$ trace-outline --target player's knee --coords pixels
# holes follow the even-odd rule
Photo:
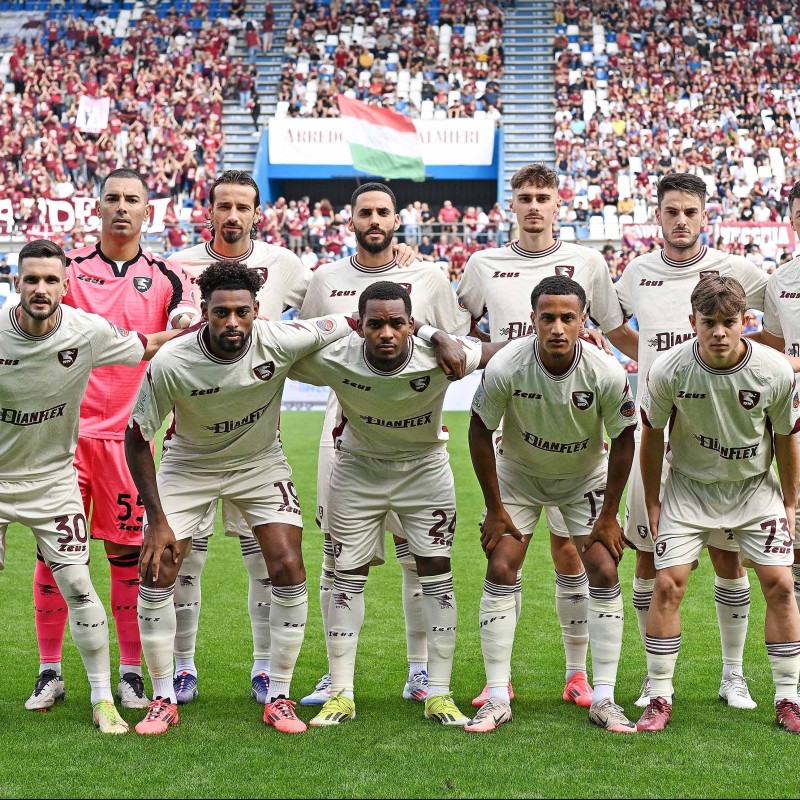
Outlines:
[[[519,567],[515,560],[511,560],[504,554],[499,554],[493,553],[488,564],[486,578],[489,582],[507,586],[512,586],[516,584]]]
[[[714,547],[708,547],[708,553],[717,576],[721,578],[733,580],[743,577],[746,573],[744,568],[741,564],[738,552],[722,550]]]
[[[679,579],[668,570],[662,570],[657,573],[656,582],[654,589],[653,599],[651,605],[655,605],[664,608],[677,608],[680,604],[685,594],[686,588],[686,584],[685,580]]]
[[[619,578],[617,568],[608,552],[603,549],[606,557],[595,555],[591,552],[597,548],[593,547],[586,555],[591,555],[592,557],[586,559],[585,564],[587,575],[590,585],[599,588],[610,588],[615,586],[619,582]]]
[[[94,589],[91,580],[88,566],[78,565],[72,565],[53,570],[53,576],[62,595],[67,601],[67,605],[73,605],[72,601],[76,598],[81,598],[94,593]]]
[[[551,554],[556,571],[556,573],[574,575],[583,572],[583,564],[575,546],[568,538],[551,535]]]
[[[793,579],[790,572],[781,570],[780,574],[771,574],[765,577],[760,577],[760,581],[763,593],[767,604],[773,609],[787,608],[791,606],[796,606],[796,600],[794,594],[794,588]]]
[[[296,585],[306,581],[306,576],[301,553],[284,553],[279,556],[270,560],[268,567],[269,576],[273,584],[280,586]]]
[[[434,557],[424,557],[416,556],[416,560],[417,570],[420,576],[429,576],[442,575],[451,572],[451,562],[449,557],[440,556]]]
[[[644,580],[653,580],[656,576],[656,571],[654,561],[654,553],[651,551],[636,550],[636,561],[635,574],[637,578]]]

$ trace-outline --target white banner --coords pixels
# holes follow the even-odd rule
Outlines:
[[[271,118],[269,126],[269,162],[275,164],[305,164],[350,165],[352,161],[347,136],[348,122],[337,118],[285,118]],[[491,165],[493,160],[495,126],[494,121],[487,119],[415,120],[414,124],[422,147],[426,165],[446,166],[461,165]]]
[[[79,100],[76,123],[76,127],[82,132],[95,133],[100,133],[106,130],[108,123],[110,103],[110,97],[105,97],[97,98],[86,95],[82,95]]]
[[[46,238],[55,233],[66,233],[71,231],[78,222],[82,224],[85,232],[94,233],[100,229],[100,219],[95,212],[97,199],[89,197],[75,197],[66,199],[28,198],[22,202],[27,217],[35,203],[38,207],[38,223],[34,226],[28,226],[25,233],[30,238]],[[149,233],[162,233],[165,228],[164,222],[167,210],[171,203],[171,197],[151,199],[152,214],[149,221],[145,223],[144,230]],[[10,235],[14,225],[13,205],[11,199],[1,199],[0,204],[0,235]]]

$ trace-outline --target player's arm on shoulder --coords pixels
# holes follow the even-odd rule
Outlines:
[[[398,267],[403,268],[409,267],[412,264],[418,259],[417,253],[415,249],[403,241],[392,247],[395,259]]]
[[[482,369],[486,367],[493,356],[506,346],[510,340],[507,341],[491,343],[493,342],[481,341],[481,358],[477,368]]]
[[[463,345],[456,338],[440,330],[429,325],[421,324],[415,319],[414,333],[417,337],[431,344],[434,349],[434,355],[440,368],[450,381],[460,380],[466,374],[467,360]]]
[[[331,342],[320,349],[294,362],[289,371],[288,376],[291,379],[312,385],[321,386],[329,385],[330,380],[325,373],[325,352],[337,346],[336,342]]]
[[[170,280],[172,287],[168,302],[173,308],[168,310],[170,327],[174,329],[185,329],[200,320],[200,310],[195,298],[195,290],[189,276],[178,263],[169,262],[167,266],[180,282],[180,298],[177,297],[178,293],[173,279]]]
[[[141,360],[146,361],[150,361],[164,344],[174,338],[182,332],[179,328],[171,330],[153,333],[146,336],[146,345],[144,354]]]
[[[635,361],[638,361],[639,333],[631,328],[627,322],[612,330],[606,332],[605,335],[613,345],[625,355]]]
[[[296,320],[272,323],[275,337],[279,337],[278,343],[293,359],[300,359],[322,348],[331,343],[350,335],[358,327],[355,319],[342,315],[330,315],[302,320]],[[261,321],[260,324],[271,324]]]

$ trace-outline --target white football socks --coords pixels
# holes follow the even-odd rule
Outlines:
[[[73,640],[81,656],[91,688],[91,700],[92,704],[102,700],[112,700],[108,626],[106,612],[91,582],[88,565],[51,565],[52,573],[60,591],[67,603],[69,611],[68,616]]]

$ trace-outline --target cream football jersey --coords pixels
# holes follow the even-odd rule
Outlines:
[[[784,339],[786,354],[795,357],[800,357],[800,256],[776,270],[768,279],[764,309],[763,326],[769,333]]]
[[[62,304],[56,311],[56,326],[46,336],[36,337],[25,333],[16,320],[17,306],[0,311],[0,480],[35,480],[71,468],[77,442],[80,408],[93,368],[118,364],[133,367],[141,362],[147,341],[139,334],[116,327],[102,317]]]
[[[313,320],[285,322],[254,321],[250,343],[236,360],[220,360],[209,350],[205,325],[193,327],[167,344],[148,365],[128,425],[138,426],[144,439],[152,440],[170,411],[174,411],[174,419],[165,437],[163,463],[191,470],[222,471],[252,467],[271,462],[280,446],[278,428],[282,388],[289,369],[296,360],[350,333],[352,329],[346,317],[332,316]]]
[[[418,261],[404,268],[398,267],[395,259],[383,267],[375,268],[363,267],[355,256],[320,266],[313,275],[300,311],[301,318],[309,318],[329,314],[357,315],[358,301],[361,292],[373,283],[380,281],[390,281],[401,285],[408,290],[411,298],[413,317],[419,322],[434,326],[450,334],[461,335],[467,334],[471,327],[471,316],[459,306],[456,296],[445,273],[435,265]]]
[[[641,406],[643,424],[657,429],[669,428],[667,459],[671,468],[698,482],[741,481],[762,474],[770,469],[773,456],[771,431],[784,435],[800,431],[800,400],[791,369],[781,353],[743,338],[746,353],[738,365],[728,370],[714,370],[701,360],[697,341],[687,341],[656,361],[649,372]]]
[[[631,260],[615,286],[625,317],[636,316],[639,326],[639,376],[646,376],[656,358],[681,343],[695,337],[688,318],[691,313],[691,295],[699,280],[710,275],[733,277],[741,283],[746,293],[748,306],[760,309],[764,309],[764,296],[768,275],[745,258],[704,247],[695,258],[682,262],[673,261],[665,256],[663,250],[648,253]],[[640,402],[645,382],[640,379],[637,402]]]
[[[447,435],[442,426],[442,410],[445,394],[450,384],[437,364],[432,345],[410,336],[408,354],[404,363],[392,372],[382,372],[367,360],[364,340],[355,333],[295,363],[289,376],[311,384],[331,386],[341,405],[342,413],[339,424],[333,431],[334,447],[346,452],[390,460],[405,460],[419,458],[432,451],[444,449]],[[465,337],[455,337],[464,349],[466,356],[466,375],[478,368],[481,356],[481,343]]]
[[[564,375],[555,376],[548,372],[540,360],[538,338],[528,337],[511,343],[498,352],[487,365],[482,382],[473,399],[472,409],[490,430],[496,430],[503,419],[503,437],[498,449],[498,457],[518,470],[537,477],[554,478],[589,475],[603,464],[606,458],[604,430],[614,439],[625,429],[638,423],[635,406],[624,370],[614,358],[578,340],[573,364]]]
[[[459,306],[456,296],[446,275],[435,265],[417,261],[404,268],[398,267],[395,260],[380,268],[364,268],[354,256],[320,266],[314,273],[300,311],[301,318],[310,318],[333,313],[338,314],[357,315],[358,301],[361,292],[377,281],[390,281],[400,284],[409,291],[414,319],[454,335],[463,335],[469,332],[472,322],[470,314]],[[332,392],[328,400],[321,438],[321,446],[333,446],[333,430],[337,423],[340,408]]]
[[[589,316],[605,331],[613,330],[624,323],[606,262],[600,254],[591,248],[557,240],[548,250],[537,252],[525,251],[516,242],[508,247],[487,249],[475,252],[470,256],[458,286],[457,293],[461,304],[475,318],[480,318],[487,309],[489,316],[491,341],[511,340],[532,334],[530,298],[532,291],[544,277],[564,275],[575,280],[586,292]]]
[[[291,250],[259,241],[251,241],[249,248],[245,254],[234,260],[258,272],[261,278],[261,287],[256,298],[259,303],[259,317],[275,321],[280,320],[285,307],[300,308],[311,277],[311,272]],[[203,271],[213,262],[232,260],[215,252],[210,243],[204,243],[169,255],[168,261],[183,268],[193,285]],[[195,286],[195,301],[199,306],[200,300],[199,292]]]

